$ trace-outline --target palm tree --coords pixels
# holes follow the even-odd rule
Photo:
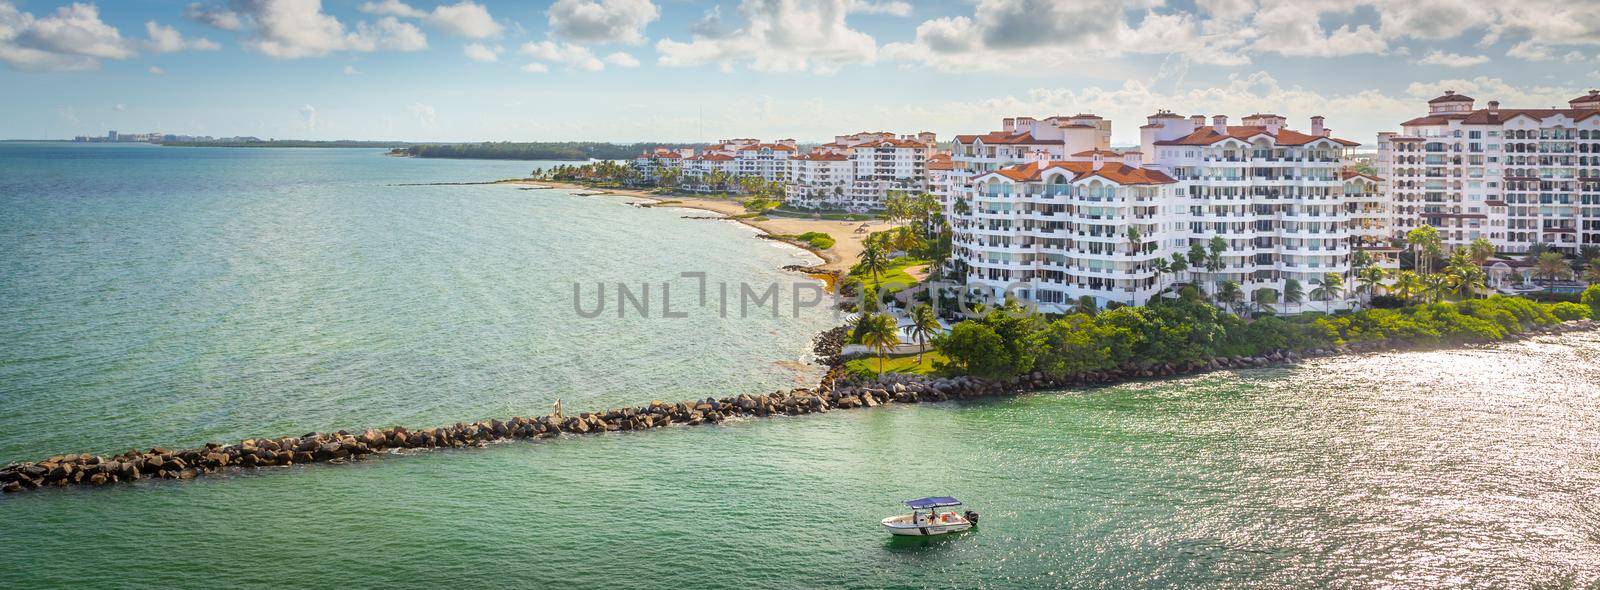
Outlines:
[[[868,314],[862,317],[858,326],[861,342],[878,355],[878,375],[882,376],[884,360],[889,350],[900,343],[898,332],[894,319],[889,314]]]
[[[1467,257],[1474,263],[1481,267],[1486,264],[1489,259],[1493,257],[1495,253],[1495,249],[1493,245],[1488,239],[1480,237],[1472,241],[1467,247]]]
[[[1314,300],[1325,301],[1325,311],[1331,313],[1331,301],[1339,297],[1343,290],[1344,286],[1344,281],[1343,276],[1339,273],[1330,272],[1323,275],[1321,283],[1310,293]]]
[[[1420,295],[1425,287],[1421,278],[1418,274],[1412,271],[1400,271],[1395,278],[1393,288],[1395,293],[1409,304],[1412,303],[1415,298]]]
[[[1303,302],[1304,294],[1301,284],[1298,280],[1289,277],[1285,282],[1282,294],[1282,301],[1286,304],[1298,305]]]
[[[1085,295],[1077,299],[1073,309],[1075,314],[1076,313],[1094,316],[1098,310],[1098,305],[1093,296]]]
[[[1181,253],[1172,253],[1169,265],[1169,272],[1173,274],[1175,279],[1181,274],[1188,271],[1190,267],[1188,260]]]
[[[877,282],[882,271],[886,269],[888,261],[888,255],[880,241],[870,238],[865,241],[860,263],[863,269],[870,273],[875,284]]]
[[[1376,294],[1377,288],[1382,286],[1387,274],[1384,269],[1376,265],[1369,265],[1360,269],[1356,274],[1356,281],[1358,285],[1358,291],[1366,295],[1364,303],[1370,303],[1372,296]]]
[[[1472,260],[1470,251],[1458,250],[1452,253],[1445,268],[1445,273],[1449,278],[1449,283],[1460,298],[1465,299],[1474,297],[1479,290],[1487,288],[1484,283],[1485,274],[1480,265]]]
[[[1158,257],[1152,262],[1151,266],[1156,282],[1157,288],[1152,298],[1159,297],[1164,288],[1163,279],[1164,276],[1173,272],[1171,265],[1168,259]]]
[[[1218,274],[1223,267],[1222,255],[1226,250],[1228,246],[1226,240],[1219,236],[1213,236],[1210,241],[1205,262],[1205,267],[1208,272],[1212,274],[1212,283],[1216,282]]]
[[[675,187],[680,181],[682,177],[682,169],[674,167],[666,167],[661,170],[658,175],[658,181],[662,186],[671,187]]]
[[[911,310],[910,317],[912,323],[906,328],[910,336],[919,344],[918,363],[922,362],[924,350],[930,337],[940,331],[940,325],[938,319],[931,306],[923,304],[915,307]]]
[[[1419,274],[1425,276],[1432,273],[1432,262],[1440,255],[1442,247],[1442,241],[1436,229],[1427,225],[1423,225],[1406,233],[1406,240],[1412,248],[1414,266]]]
[[[1142,235],[1137,226],[1129,226],[1127,233],[1127,237],[1129,245],[1129,251],[1130,255],[1135,255],[1139,254],[1142,248]]]
[[[1257,306],[1266,308],[1268,310],[1274,310],[1274,306],[1278,303],[1279,295],[1278,291],[1269,287],[1263,287],[1255,291],[1254,296],[1254,301]]]
[[[1237,314],[1239,305],[1243,301],[1244,295],[1241,285],[1237,282],[1232,280],[1228,280],[1221,283],[1214,298],[1218,304],[1224,306],[1230,310]]]
[[[1600,284],[1600,257],[1590,259],[1586,270],[1583,276],[1584,280],[1591,284]]]
[[[1535,275],[1550,280],[1556,280],[1571,275],[1572,268],[1560,252],[1547,251],[1540,254],[1535,264]]]

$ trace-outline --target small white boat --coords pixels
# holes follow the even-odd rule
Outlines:
[[[960,506],[961,502],[952,497],[927,497],[902,502],[913,510],[911,514],[894,516],[883,519],[881,523],[891,534],[899,536],[933,536],[964,531],[972,528],[978,520],[978,513],[969,510],[962,514],[952,511],[939,512],[939,508]]]

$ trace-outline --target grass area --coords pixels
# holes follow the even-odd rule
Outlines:
[[[913,355],[885,358],[883,364],[883,373],[936,374],[935,364],[947,362],[946,357],[937,351],[931,350],[924,354],[919,364],[917,355]],[[876,376],[879,365],[877,357],[864,357],[847,361],[846,370],[852,374]]]
[[[851,277],[860,281],[863,288],[874,287],[880,293],[887,295],[915,285],[918,281],[905,270],[911,267],[930,264],[928,260],[920,259],[909,256],[905,256],[891,261],[888,266],[879,273],[876,279],[859,264],[851,269]]]
[[[781,237],[802,241],[819,250],[825,250],[831,248],[836,244],[836,240],[829,234],[822,232],[808,232],[800,234],[786,234]]]

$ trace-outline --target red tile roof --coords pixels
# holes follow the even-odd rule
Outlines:
[[[1445,94],[1429,101],[1429,104],[1433,104],[1451,102],[1471,102],[1475,100],[1464,95],[1457,94],[1452,90],[1446,90]]]
[[[1346,168],[1340,171],[1342,180],[1350,180],[1357,177],[1365,178],[1377,182],[1382,182],[1381,178],[1373,174],[1364,173],[1353,169]]]
[[[848,157],[841,154],[817,152],[814,152],[792,158],[796,160],[819,161],[848,161]]]
[[[1073,182],[1095,177],[1103,178],[1121,185],[1175,184],[1176,180],[1157,170],[1129,166],[1116,162],[1104,163],[1100,169],[1096,170],[1091,162],[1074,162],[1052,161],[1042,165],[1037,162],[1002,168],[975,178],[981,178],[990,174],[997,174],[1019,182],[1041,181],[1045,173],[1058,169],[1073,173]]]
[[[1124,154],[1111,150],[1096,149],[1087,150],[1072,154],[1073,157],[1092,157],[1098,154],[1103,157],[1112,158],[1121,158]]]
[[[1595,103],[1600,103],[1600,90],[1590,90],[1586,95],[1570,100],[1568,104],[1576,106],[1580,104]]]
[[[1283,128],[1278,129],[1274,135],[1266,126],[1228,126],[1226,135],[1217,133],[1212,126],[1205,126],[1198,129],[1189,135],[1173,140],[1156,142],[1157,145],[1208,145],[1231,138],[1247,141],[1262,134],[1274,138],[1275,145],[1304,145],[1320,139],[1327,139],[1345,146],[1356,146],[1360,143],[1343,139],[1311,135]]]
[[[956,143],[970,144],[980,140],[985,144],[998,145],[1057,145],[1062,144],[1063,140],[1049,140],[1037,139],[1028,133],[1018,133],[993,132],[983,135],[956,135]]]
[[[950,154],[939,153],[931,156],[926,160],[926,165],[929,170],[953,170],[953,163]]]
[[[1465,125],[1497,125],[1521,115],[1541,120],[1558,115],[1567,117],[1577,122],[1600,114],[1600,109],[1497,109],[1493,115],[1486,108],[1473,111],[1421,117],[1404,122],[1401,126],[1424,126],[1439,125],[1458,120]]]

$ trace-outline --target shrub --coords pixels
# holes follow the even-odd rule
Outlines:
[[[1369,303],[1372,308],[1383,309],[1398,309],[1406,306],[1406,301],[1398,297],[1390,295],[1376,295],[1371,297]]]
[[[1563,321],[1570,321],[1588,319],[1592,316],[1591,309],[1588,307],[1577,303],[1565,302],[1554,304],[1551,308],[1551,313]]]
[[[835,245],[836,241],[831,235],[823,232],[807,232],[792,237],[808,244],[817,249],[824,250],[831,248]]]
[[[1600,284],[1591,285],[1582,292],[1580,303],[1589,306],[1591,310],[1591,316],[1600,317]]]

